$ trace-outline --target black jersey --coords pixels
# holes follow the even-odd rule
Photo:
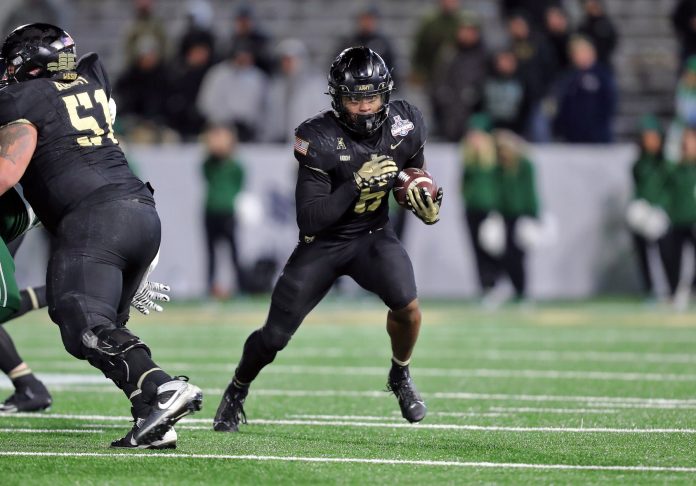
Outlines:
[[[403,100],[390,102],[388,119],[373,136],[363,139],[357,138],[340,123],[332,111],[325,111],[303,122],[296,130],[294,153],[300,164],[296,191],[297,217],[301,239],[314,236],[345,239],[353,237],[384,226],[388,219],[388,197],[394,181],[389,181],[378,188],[358,190],[353,174],[367,161],[381,155],[388,155],[394,160],[400,171],[406,167],[422,167],[424,161],[423,150],[426,138],[426,130],[421,112],[414,106]]]
[[[106,73],[96,54],[83,56],[77,66],[78,79],[68,83],[41,78],[10,85],[0,91],[0,126],[18,122],[31,122],[38,130],[37,147],[21,181],[25,196],[44,225],[52,231],[67,212],[81,205],[132,197],[152,200],[151,195],[143,183],[132,173],[113,133],[108,105],[111,89]]]

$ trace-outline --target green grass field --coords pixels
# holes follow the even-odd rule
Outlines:
[[[48,413],[0,416],[0,483],[4,485],[69,484],[465,484],[469,483],[546,484],[639,484],[696,483],[696,314],[677,314],[631,302],[539,305],[531,309],[511,308],[489,313],[472,304],[424,302],[424,326],[412,364],[412,373],[428,405],[430,413],[420,425],[409,425],[401,418],[395,398],[384,391],[391,351],[384,328],[385,310],[377,300],[326,300],[311,314],[290,344],[254,383],[245,407],[249,422],[238,435],[212,432],[212,418],[249,332],[263,322],[267,308],[266,298],[222,304],[170,304],[163,314],[148,317],[134,316],[130,327],[151,346],[156,361],[171,374],[185,374],[205,391],[203,411],[178,423],[179,442],[176,451],[113,451],[108,444],[129,429],[129,403],[116,388],[87,364],[71,357],[62,349],[57,328],[51,324],[45,312],[34,313],[6,325],[23,356],[51,388],[55,404]],[[2,394],[10,393],[9,381],[2,381]]]

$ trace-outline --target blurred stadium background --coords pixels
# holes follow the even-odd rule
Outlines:
[[[177,424],[180,440],[175,454],[109,450],[107,444],[128,428],[127,402],[102,375],[66,353],[45,311],[35,312],[6,324],[21,353],[54,395],[50,413],[0,416],[0,470],[3,484],[308,484],[466,483],[619,484],[691,483],[694,472],[696,333],[691,313],[675,313],[666,305],[637,305],[639,299],[670,301],[670,285],[657,246],[627,222],[628,207],[640,197],[634,173],[644,130],[656,130],[667,139],[657,158],[674,167],[692,159],[680,153],[680,136],[693,127],[696,90],[689,55],[696,51],[696,2],[676,0],[603,0],[601,20],[587,21],[586,0],[384,0],[379,2],[320,0],[3,0],[0,4],[0,24],[6,33],[18,24],[43,20],[61,25],[75,37],[79,53],[98,52],[111,74],[118,110],[116,131],[131,163],[142,178],[152,182],[163,224],[162,256],[154,279],[171,284],[173,300],[162,314],[133,316],[129,325],[152,346],[154,355],[165,368],[189,375],[207,398],[202,412]],[[432,130],[425,153],[432,173],[446,191],[441,222],[429,228],[407,214],[402,239],[413,261],[423,305],[424,324],[413,362],[413,375],[429,406],[429,416],[417,427],[401,420],[393,397],[382,391],[390,354],[382,303],[345,281],[310,315],[287,349],[258,377],[246,404],[250,423],[236,436],[212,432],[212,416],[247,335],[266,319],[269,287],[298,239],[293,199],[296,165],[292,153],[292,128],[305,116],[330,103],[324,92],[327,67],[363,14],[377,15],[379,31],[392,47],[399,96],[421,107]],[[559,110],[557,86],[567,72],[556,65],[531,116],[515,129],[534,168],[539,220],[549,223],[526,253],[527,296],[540,305],[506,306],[494,313],[478,304],[482,292],[467,222],[463,176],[469,169],[470,131],[486,132],[497,124],[475,115],[485,112],[484,87],[491,76],[491,56],[516,44],[515,57],[551,46],[550,36],[537,24],[533,40],[510,43],[507,16],[521,15],[531,23],[548,7],[563,7],[570,31],[594,34],[616,88],[607,139],[574,144],[553,122]],[[202,168],[210,147],[197,101],[204,75],[231,55],[250,50],[264,41],[268,74],[231,75],[210,104],[241,117],[214,121],[235,125],[241,141],[233,155],[246,175],[236,206],[239,258],[243,276],[234,274],[228,252],[219,247],[215,289],[208,282],[204,217],[208,187]],[[458,27],[479,29],[485,50],[460,66],[445,64],[454,51],[426,49],[426,58],[443,61],[437,85],[413,65],[423,25],[444,3],[455,7]],[[39,284],[44,280],[48,238],[40,231],[32,231],[17,254],[19,284]],[[278,59],[299,55],[304,61],[301,78],[282,77]],[[654,281],[651,289],[643,285],[636,235],[642,237]],[[688,294],[691,289],[694,257],[687,246],[679,277]],[[240,41],[238,17],[251,17],[263,33]],[[535,67],[515,78],[526,90],[541,71]],[[434,112],[449,102],[455,107],[449,126]],[[693,197],[696,180],[685,173],[679,190]],[[262,109],[245,111],[254,95],[266,104]],[[575,116],[580,129],[600,124]],[[689,234],[696,217],[679,220]],[[671,188],[659,186],[652,204]],[[0,379],[0,388],[9,394],[10,380]],[[250,132],[249,112],[260,116]],[[195,46],[212,45],[207,55]]]
[[[535,299],[584,298],[607,294],[663,296],[669,293],[664,274],[653,264],[655,283],[651,294],[643,288],[632,233],[625,220],[626,209],[634,195],[632,165],[639,155],[640,119],[653,114],[665,130],[677,115],[675,102],[678,80],[686,63],[689,34],[677,31],[678,23],[671,18],[680,3],[675,0],[607,0],[600,2],[566,0],[533,2],[500,0],[343,2],[328,0],[258,0],[251,2],[188,0],[6,0],[0,7],[0,22],[6,32],[19,23],[44,20],[60,24],[74,36],[80,53],[97,51],[110,72],[119,109],[116,131],[136,171],[155,186],[165,232],[157,277],[171,284],[176,298],[197,298],[211,292],[206,282],[206,252],[203,219],[206,187],[201,168],[206,152],[199,136],[205,122],[221,115],[197,113],[199,120],[183,128],[176,123],[196,110],[196,93],[205,72],[190,73],[186,59],[191,45],[213,45],[203,72],[246,49],[263,53],[266,85],[258,97],[268,105],[296,98],[305,111],[329,106],[322,81],[332,58],[357,29],[362,15],[373,15],[379,35],[391,45],[397,85],[395,96],[410,100],[424,111],[431,133],[426,154],[432,172],[446,191],[441,223],[430,229],[408,215],[402,238],[414,262],[421,294],[425,297],[473,298],[480,293],[471,241],[467,232],[461,186],[464,165],[461,139],[469,128],[470,116],[463,117],[452,135],[434,112],[440,108],[431,103],[434,81],[414,67],[424,22],[443,5],[451,4],[462,25],[473,25],[479,30],[485,54],[479,86],[490,72],[490,56],[511,46],[523,57],[523,49],[510,38],[508,17],[523,16],[532,32],[526,47],[546,51],[552,44],[543,20],[546,7],[560,7],[568,21],[568,32],[599,36],[598,55],[605,56],[616,85],[616,110],[610,114],[610,138],[596,143],[567,143],[569,136],[555,132],[552,126],[559,107],[554,83],[546,82],[542,94],[532,96],[547,130],[526,126],[516,130],[530,142],[528,156],[536,168],[540,212],[554,223],[553,238],[527,251],[527,295]],[[247,175],[237,209],[239,257],[246,274],[277,272],[296,242],[293,201],[295,163],[290,149],[293,112],[275,112],[266,105],[252,135],[243,133],[251,122],[230,116],[242,139],[237,156]],[[46,238],[36,232],[28,238],[16,261],[20,285],[42,280]],[[302,57],[307,78],[297,85],[287,82],[279,99],[269,94],[282,76],[281,57],[295,55]],[[227,252],[220,253],[217,280],[226,293],[239,293],[241,276],[233,276]],[[590,25],[586,3],[598,3],[612,31],[607,44],[606,24]],[[219,105],[246,104],[252,93],[231,87]],[[240,18],[246,18],[262,33],[240,40]],[[284,116],[284,124],[275,135],[264,130]],[[460,110],[470,115],[482,106],[472,102]],[[551,69],[557,81],[565,74],[560,63]],[[442,59],[443,46],[429,53],[433,60]],[[255,287],[267,289],[269,278],[260,278]],[[342,285],[344,293],[359,292],[348,282]],[[541,72],[534,60],[528,71]],[[475,89],[455,84],[447,89]]]

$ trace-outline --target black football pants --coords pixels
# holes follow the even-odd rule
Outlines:
[[[306,316],[324,297],[338,277],[345,275],[352,277],[363,288],[378,295],[391,310],[401,310],[417,297],[417,293],[412,265],[408,255],[391,228],[387,227],[350,240],[323,240],[319,238],[310,243],[300,242],[286,264],[273,291],[269,313],[265,325],[250,335],[245,344],[243,355],[236,372],[237,380],[245,384],[253,381],[263,367],[273,361],[277,352],[285,347]]]
[[[81,345],[82,334],[87,330],[98,327],[109,328],[123,326],[128,319],[130,302],[149,265],[159,248],[161,233],[160,221],[155,208],[151,203],[132,199],[106,202],[74,210],[65,216],[57,227],[47,272],[47,295],[50,317],[59,326],[65,347],[70,353],[79,358],[84,358]]]

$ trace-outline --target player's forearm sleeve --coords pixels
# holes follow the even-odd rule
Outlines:
[[[327,174],[315,171],[301,166],[298,176],[298,180],[296,188],[297,220],[300,231],[303,235],[314,235],[338,221],[360,193],[354,181],[348,181],[338,187],[332,192],[330,178]]]

